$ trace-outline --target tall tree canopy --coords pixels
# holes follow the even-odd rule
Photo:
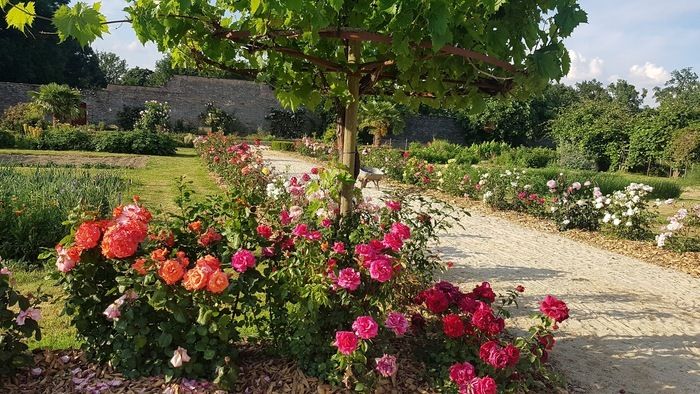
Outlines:
[[[117,84],[121,83],[121,80],[128,70],[127,62],[116,54],[111,52],[97,52],[99,66],[105,76],[106,81],[111,84]]]
[[[587,16],[575,0],[326,0],[265,1],[261,0],[129,0],[126,12],[139,39],[156,43],[159,50],[172,53],[176,63],[198,62],[237,72],[248,71],[262,80],[274,82],[278,99],[285,105],[293,108],[303,104],[313,108],[325,96],[339,108],[346,108],[338,120],[339,130],[343,130],[343,162],[352,173],[355,168],[358,105],[361,95],[391,95],[397,102],[470,105],[476,110],[484,104],[483,96],[512,92],[517,95],[544,88],[549,80],[560,78],[568,72],[570,60],[563,42]],[[109,23],[100,12],[100,4],[78,2],[71,6],[61,6],[51,19],[61,38],[74,37],[84,45],[107,32]],[[34,21],[33,2],[22,3],[1,0],[9,25],[25,31]],[[351,187],[345,186],[342,211],[349,212]]]
[[[64,83],[72,86],[84,88],[103,86],[107,83],[98,65],[97,57],[90,47],[82,47],[73,39],[68,39],[62,45],[58,45],[60,39],[55,35],[40,34],[41,31],[53,31],[54,29],[50,21],[37,18],[31,31],[22,32],[15,29],[9,29],[6,19],[0,17],[0,80],[10,82],[18,82],[44,84],[51,82]],[[51,16],[59,7],[69,3],[69,0],[38,0],[32,3],[33,11],[38,15]],[[6,0],[0,0],[1,6]]]

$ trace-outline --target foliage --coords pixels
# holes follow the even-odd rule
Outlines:
[[[482,195],[483,202],[494,209],[503,210],[508,210],[529,211],[534,214],[540,214],[544,209],[545,199],[537,194],[535,189],[536,185],[544,183],[540,177],[531,174],[524,170],[520,171],[514,169],[501,172],[485,172],[481,174],[479,181],[475,187]]]
[[[141,112],[140,117],[134,125],[134,129],[153,132],[166,132],[170,131],[170,105],[166,102],[160,102],[153,100],[144,102],[145,109]]]
[[[129,132],[102,132],[94,134],[94,150],[99,152],[126,153],[166,156],[169,155],[174,155],[176,151],[176,143],[169,135],[137,130]]]
[[[495,99],[489,99],[486,103],[484,110],[475,114],[465,111],[461,111],[458,118],[466,133],[466,143],[476,143],[487,141],[505,142],[516,146],[539,140],[544,136],[543,129],[535,125],[529,101],[507,101]]]
[[[480,176],[478,170],[468,165],[466,165],[450,162],[438,170],[438,190],[442,191],[451,195],[463,197],[473,198],[477,196],[478,192],[476,188]]]
[[[613,101],[598,101],[590,100],[575,104],[566,111],[559,114],[551,123],[551,132],[558,145],[565,145],[577,148],[585,157],[594,161],[599,170],[618,169],[623,167],[625,159],[629,146],[629,130],[631,122],[631,112],[626,108]]]
[[[651,110],[645,110],[635,116],[630,131],[629,153],[625,163],[626,170],[637,171],[644,171],[649,175],[653,169],[657,169],[664,160],[665,156],[671,137],[670,129],[664,125],[657,113]]]
[[[383,138],[392,135],[397,135],[401,133],[405,127],[405,123],[403,115],[397,105],[389,101],[372,99],[361,102],[358,123],[358,127],[362,130],[366,131],[373,136],[373,145],[378,146]]]
[[[64,122],[68,122],[78,117],[80,113],[81,94],[79,90],[71,88],[66,85],[61,85],[54,83],[44,85],[40,86],[39,90],[31,93],[32,97],[34,103],[44,110],[45,114],[52,115],[54,125],[57,121]]]
[[[79,127],[74,127],[62,124],[58,125],[42,132],[39,138],[34,141],[33,148],[41,150],[68,150],[91,151],[95,150],[93,134],[87,128]]]
[[[41,17],[50,17],[62,4],[67,4],[69,0],[38,0],[29,2],[12,2],[22,4],[33,5],[37,16],[34,20],[31,31],[27,28],[25,34],[8,26],[5,16],[0,17],[0,46],[5,54],[0,57],[0,73],[3,81],[39,84],[45,84],[53,82],[80,88],[94,88],[104,86],[106,82],[98,64],[97,57],[90,47],[81,47],[75,39],[68,39],[58,46],[59,38],[55,35],[38,33],[42,31],[48,32],[55,29],[50,20]]]
[[[667,147],[667,156],[674,167],[688,169],[692,164],[700,162],[700,124],[696,124],[676,131],[674,132],[670,143]]]
[[[130,86],[151,86],[151,79],[154,72],[148,69],[137,67],[129,69],[122,75],[120,80],[120,84]]]
[[[431,163],[442,164],[446,163],[451,160],[459,164],[473,164],[479,162],[478,157],[472,149],[468,149],[460,145],[450,143],[443,140],[435,140],[424,146],[419,143],[411,143],[409,147],[409,153],[413,157],[425,160]]]
[[[557,152],[549,148],[537,147],[533,148],[525,147],[519,147],[508,151],[506,151],[493,160],[494,164],[501,166],[527,168],[540,168],[545,167],[555,162],[558,157]]]
[[[9,132],[4,130],[0,130],[0,148],[12,148],[15,146],[16,142],[15,138],[13,134]]]
[[[661,248],[666,248],[680,253],[691,252],[700,252],[700,205],[695,205],[691,208],[681,208],[672,216],[668,218],[668,223],[665,227],[663,232],[656,236],[657,246]]]
[[[33,357],[28,351],[27,340],[33,337],[37,340],[41,340],[41,332],[38,321],[41,317],[41,312],[38,307],[39,303],[47,298],[45,297],[19,294],[13,287],[12,272],[6,267],[0,257],[0,376],[12,376],[16,373],[17,369],[31,364]]]
[[[120,84],[127,71],[127,62],[116,54],[111,52],[98,52],[96,53],[100,69],[104,75],[108,84]]]
[[[412,185],[424,187],[432,187],[437,180],[436,166],[422,159],[415,157],[409,157],[404,163],[402,175],[402,182]]]
[[[272,109],[265,118],[269,123],[269,130],[271,135],[280,138],[300,138],[304,136],[314,134],[318,131],[309,111],[303,108],[300,108],[293,111],[284,109]]]
[[[45,116],[43,110],[36,103],[30,102],[20,103],[9,107],[4,110],[2,118],[0,120],[0,127],[6,128],[15,132],[23,132],[25,128],[25,125],[36,127],[41,127],[45,126]]]
[[[226,135],[238,132],[244,131],[244,125],[233,115],[216,106],[210,102],[206,104],[205,109],[198,117],[204,126],[210,127],[212,132],[220,132]]]
[[[294,151],[295,147],[295,146],[294,142],[290,141],[272,141],[270,144],[270,149],[278,151]]]
[[[116,123],[119,128],[123,130],[133,130],[136,124],[141,117],[141,113],[145,110],[145,107],[131,106],[123,106],[122,109],[117,112],[116,117]]]
[[[364,166],[378,168],[384,172],[389,178],[396,180],[402,180],[405,162],[405,158],[408,157],[408,153],[405,154],[399,150],[388,148],[367,147],[362,150],[360,158],[360,163]]]
[[[70,211],[79,205],[105,212],[119,201],[127,186],[127,182],[118,176],[109,174],[92,174],[88,172],[67,169],[37,168],[26,172],[10,168],[0,168],[0,182],[3,186],[0,192],[0,224],[4,230],[0,234],[0,255],[11,258],[34,261],[44,248],[53,247],[61,238],[66,229],[62,223]]]

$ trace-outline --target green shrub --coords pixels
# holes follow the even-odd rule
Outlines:
[[[93,134],[84,129],[64,125],[60,125],[55,128],[44,131],[35,144],[36,149],[45,150],[73,150],[90,151],[94,150],[93,138]]]
[[[556,160],[557,156],[556,150],[540,147],[528,148],[530,147],[519,147],[507,151],[494,159],[494,162],[499,165],[511,167],[530,168],[541,168],[545,167]]]
[[[166,132],[170,131],[170,115],[171,109],[167,102],[162,103],[154,100],[145,102],[145,109],[140,113],[140,117],[134,125],[134,129],[144,130],[154,132]]]
[[[211,127],[211,132],[223,132],[225,135],[245,131],[245,127],[235,115],[228,113],[222,109],[215,106],[212,102],[208,102],[205,109],[198,117],[204,126]]]
[[[566,144],[560,144],[557,149],[559,159],[558,160],[558,165],[564,168],[580,170],[596,170],[596,165],[595,161],[589,158],[576,146],[572,144],[564,143]]]
[[[121,110],[117,112],[116,117],[116,123],[119,128],[123,130],[133,130],[136,123],[141,117],[141,112],[145,110],[145,107],[131,106],[124,106]]]
[[[131,143],[129,153],[153,155],[174,155],[176,151],[176,144],[174,140],[167,135],[163,134],[145,131],[135,131],[128,134]]]
[[[11,148],[15,147],[15,145],[16,141],[14,136],[11,132],[2,130],[0,130],[0,148]]]
[[[294,142],[288,141],[272,141],[270,144],[270,148],[273,150],[280,151],[294,151]]]
[[[102,132],[96,134],[94,137],[94,150],[100,152],[123,153],[129,153],[131,150],[131,140],[128,138],[129,132]]]
[[[316,126],[311,114],[305,109],[302,108],[295,111],[273,109],[265,118],[269,123],[270,133],[274,136],[280,138],[300,138],[306,135],[312,135],[319,131]]]
[[[117,204],[127,187],[127,181],[115,175],[109,174],[92,174],[88,172],[65,169],[36,169],[26,172],[10,168],[0,168],[0,182],[3,186],[0,190],[0,227],[4,230],[0,231],[0,255],[6,258],[34,260],[44,248],[54,247],[66,231],[63,222],[71,210],[81,204],[105,213],[113,206]]]
[[[477,169],[465,164],[449,163],[439,170],[438,189],[452,195],[463,197],[474,197],[478,191],[474,187],[479,180],[479,174]]]
[[[21,103],[6,108],[0,121],[0,126],[15,132],[23,132],[25,125],[32,126],[45,126],[47,123],[44,116],[43,111],[37,104],[29,102]]]

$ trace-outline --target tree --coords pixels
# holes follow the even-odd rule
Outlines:
[[[395,135],[399,134],[403,131],[405,124],[403,115],[397,105],[388,101],[382,100],[371,99],[361,103],[359,117],[359,129],[366,130],[373,136],[373,145],[379,146],[382,139],[390,134]]]
[[[642,89],[642,92],[637,91],[635,86],[622,79],[618,79],[617,81],[608,85],[607,90],[613,101],[615,101],[633,111],[638,111],[640,108],[648,92],[646,89]]]
[[[108,83],[113,84],[120,84],[123,77],[126,73],[128,68],[126,61],[118,56],[117,54],[110,52],[97,52],[98,62],[99,60],[99,66],[105,76]]]
[[[587,16],[575,0],[499,1],[436,0],[356,1],[334,0],[319,2],[314,0],[272,1],[251,0],[210,2],[206,0],[178,1],[143,0],[129,3],[126,11],[137,35],[142,42],[153,41],[162,49],[172,53],[176,62],[189,59],[230,71],[247,73],[275,85],[277,97],[283,105],[294,108],[303,104],[312,109],[325,95],[338,111],[337,125],[343,136],[342,162],[352,174],[355,168],[358,105],[363,95],[384,95],[406,104],[468,105],[477,110],[482,107],[484,95],[525,94],[545,87],[549,80],[562,78],[569,71],[570,60],[563,42]],[[92,6],[79,2],[72,7],[62,6],[52,17],[60,38],[74,37],[84,45],[107,32],[109,23],[99,10],[99,2]],[[6,11],[13,27],[24,30],[33,24],[32,12],[18,12],[16,8],[26,8],[27,3],[11,4]],[[343,188],[341,210],[345,215],[351,211],[353,186],[347,181]]]
[[[578,94],[581,99],[588,100],[610,100],[611,96],[600,81],[594,79],[592,80],[579,82],[575,84],[576,89]]]
[[[628,108],[610,100],[584,100],[567,108],[558,115],[551,123],[551,133],[558,146],[575,147],[584,155],[594,160],[599,170],[620,169],[624,165],[629,147],[629,141],[632,113]]]
[[[654,96],[659,103],[662,103],[664,100],[687,95],[694,95],[700,93],[700,80],[697,74],[691,70],[693,69],[689,67],[678,70],[671,71],[671,79],[665,82],[664,87],[654,87]]]
[[[122,76],[121,81],[121,85],[136,86],[152,86],[151,81],[151,77],[154,72],[148,69],[137,67],[135,67],[130,69]]]
[[[60,85],[55,83],[51,83],[46,85],[42,85],[38,91],[30,93],[34,102],[44,110],[46,114],[51,114],[54,127],[58,121],[65,122],[70,121],[78,117],[80,113],[81,95],[80,91],[74,88],[71,88],[66,85]]]
[[[0,75],[3,81],[42,84],[53,82],[64,84],[80,88],[87,88],[100,87],[106,84],[91,47],[82,47],[73,39],[68,39],[60,46],[58,36],[40,34],[41,31],[51,31],[53,27],[50,21],[37,18],[33,26],[33,34],[25,34],[10,27],[4,18],[0,18]],[[69,3],[69,0],[38,0],[33,3],[36,15],[45,16],[50,16],[61,6]],[[5,2],[0,0],[0,5]]]
[[[458,118],[467,134],[466,142],[501,141],[513,145],[521,145],[538,140],[541,136],[533,126],[530,104],[528,100],[508,100],[489,99],[484,109],[477,114],[471,114],[463,110]]]

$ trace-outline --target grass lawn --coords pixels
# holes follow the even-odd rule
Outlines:
[[[107,171],[116,172],[133,181],[129,193],[139,195],[142,202],[152,210],[156,208],[168,210],[175,208],[173,201],[176,195],[176,186],[180,177],[184,176],[186,180],[191,181],[193,189],[200,195],[214,194],[222,191],[209,174],[205,165],[192,148],[180,148],[175,156],[147,156],[147,162],[144,168],[91,169],[88,171]],[[30,341],[30,347],[56,349],[75,348],[79,346],[74,328],[70,324],[68,317],[59,315],[62,308],[61,299],[62,291],[49,280],[45,280],[46,276],[55,269],[53,265],[37,270],[25,270],[24,264],[9,262],[10,268],[13,272],[17,287],[23,293],[36,292],[38,288],[55,298],[41,306],[42,314],[41,324],[43,337],[41,341]],[[131,155],[92,152],[15,150],[0,149],[0,154],[53,155],[71,155],[94,158],[97,163],[103,157],[127,156]],[[126,195],[125,200],[130,198]]]

